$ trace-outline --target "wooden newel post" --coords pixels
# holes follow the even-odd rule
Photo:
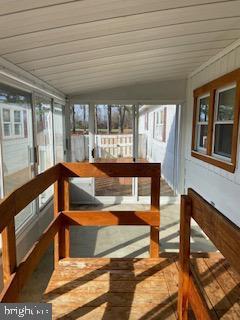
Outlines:
[[[178,320],[188,320],[188,290],[189,286],[190,266],[190,245],[191,223],[191,200],[188,196],[184,195],[181,198],[180,221],[180,239],[179,262],[179,280],[178,303]]]
[[[154,211],[160,212],[160,168],[159,166],[159,172],[156,172],[156,176],[152,177],[151,178],[151,210]],[[159,226],[151,226],[150,229],[150,257],[153,258],[158,258],[159,256],[160,249],[159,240],[159,235],[160,217],[160,213],[159,214]]]
[[[66,225],[62,220],[61,224],[60,229],[54,240],[54,258],[55,268],[58,264],[59,260],[70,256],[70,244],[69,225]],[[60,212],[69,210],[69,179],[68,177],[64,177],[54,183],[54,216],[56,217]]]

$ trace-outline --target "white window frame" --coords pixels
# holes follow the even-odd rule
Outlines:
[[[144,131],[148,131],[149,129],[149,114],[147,111],[144,116]]]
[[[209,111],[211,110],[208,110],[208,121],[199,121],[200,111],[200,100],[205,98],[209,97],[209,101],[210,99],[210,92],[208,93],[198,97],[197,104],[196,124],[196,151],[206,154],[207,152],[207,148],[201,147],[200,144],[200,130],[201,126],[206,125],[208,126],[209,124]]]
[[[11,138],[12,134],[12,130],[11,117],[11,110],[9,108],[5,107],[3,107],[2,110],[2,134],[5,139],[7,139]],[[10,126],[10,135],[5,135],[4,127],[6,123],[7,124]],[[10,119],[9,121],[5,121],[4,118],[4,110],[5,110],[9,111],[9,115]]]
[[[18,109],[9,107],[7,106],[3,106],[2,111],[2,134],[4,139],[10,139],[23,138],[24,136],[24,130],[23,115],[23,111]],[[10,112],[10,122],[8,122],[4,121],[3,115],[3,111],[5,110],[9,110]],[[4,128],[4,124],[10,124],[10,134],[9,136],[5,135]],[[20,122],[15,122],[14,113],[14,111],[16,111],[20,112]],[[20,134],[18,135],[15,134],[15,124],[20,124]]]
[[[14,136],[17,137],[23,136],[23,122],[22,117],[23,119],[23,112],[22,114],[21,110],[13,110],[13,128]],[[15,112],[19,112],[20,114],[20,121],[16,121],[15,118]],[[16,134],[15,129],[15,125],[20,125],[20,134]]]
[[[161,107],[160,110],[154,111],[154,131],[153,138],[158,141],[162,142],[166,142],[164,140],[164,126],[166,126],[165,120],[164,117],[164,108],[166,107]],[[158,122],[157,120],[159,120],[159,124]]]
[[[221,121],[217,120],[219,105],[219,94],[222,92],[230,90],[234,88],[236,89],[237,88],[237,84],[235,83],[233,84],[216,90],[215,96],[214,111],[213,130],[212,149],[212,156],[215,158],[222,160],[226,162],[230,162],[231,164],[231,159],[232,153],[229,158],[222,155],[217,154],[214,152],[215,148],[215,135],[216,125],[219,124],[232,124],[234,128],[234,119],[232,120]],[[234,108],[236,107],[234,104]]]

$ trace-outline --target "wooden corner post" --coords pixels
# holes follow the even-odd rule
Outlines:
[[[160,180],[161,176],[160,172],[160,165],[159,168],[158,172],[156,172],[156,175],[151,177],[151,210],[159,212],[159,225],[157,226],[151,226],[150,229],[150,257],[153,258],[158,258],[159,256],[160,249],[159,240],[159,236],[160,216]]]
[[[191,200],[187,195],[182,195],[181,198],[180,221],[180,238],[179,261],[179,280],[178,303],[178,320],[188,320],[188,290],[189,286],[190,266],[190,244],[191,222]]]
[[[59,260],[70,256],[70,234],[69,225],[66,225],[65,222],[61,221],[61,224],[59,232],[57,234],[54,239],[54,264],[56,268]],[[69,210],[69,178],[67,177],[63,177],[56,182],[55,181],[54,188],[54,217],[56,217],[60,212]]]
[[[16,244],[15,221],[13,216],[10,223],[4,229],[2,233],[2,256],[3,271],[3,275],[4,285],[8,281],[12,274],[14,273],[17,266],[16,245]]]

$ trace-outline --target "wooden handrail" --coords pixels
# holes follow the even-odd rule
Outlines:
[[[240,244],[240,229],[192,189],[188,189],[188,194],[181,197],[180,240],[179,265],[179,281],[178,304],[178,320],[188,320],[188,304],[190,303],[197,319],[209,320],[212,318],[206,302],[198,287],[198,282],[195,274],[190,267],[190,222],[192,217],[195,220],[203,231],[210,239],[217,248],[234,268],[240,274],[239,242]]]
[[[36,199],[39,195],[55,182],[63,178],[76,177],[148,177],[153,179],[152,187],[152,197],[157,199],[152,201],[152,203],[156,202],[156,210],[159,210],[159,198],[160,194],[159,190],[160,164],[158,163],[96,163],[92,164],[88,163],[59,163],[33,178],[20,187],[16,189],[6,197],[0,201],[0,234],[6,226],[10,223],[12,218],[14,217],[30,203]]]
[[[25,207],[39,196],[43,192],[56,181],[60,178],[61,174],[61,164],[57,164],[44,172],[38,175],[34,178],[15,190],[8,196],[1,201],[0,206],[0,231],[2,234],[2,246],[3,268],[3,277],[4,283],[7,283],[12,274],[14,273],[17,267],[16,241],[15,228],[15,218]]]
[[[0,202],[0,232],[2,233],[3,247],[2,253],[3,261],[4,288],[0,296],[0,302],[13,302],[17,300],[20,292],[27,279],[32,273],[50,244],[54,239],[54,257],[55,267],[60,259],[68,257],[70,253],[69,228],[71,224],[84,225],[150,225],[150,257],[159,257],[159,237],[160,215],[159,207],[160,189],[160,164],[130,163],[106,163],[87,164],[83,163],[60,163],[40,174],[14,191]],[[126,211],[108,212],[74,212],[69,210],[69,177],[76,177],[74,176],[87,177],[151,177],[151,210],[142,212]],[[16,252],[15,222],[15,216],[43,192],[54,183],[54,219],[38,240],[24,258],[19,265],[17,265]]]
[[[188,189],[188,195],[191,200],[192,206],[192,211],[191,216],[198,224],[203,231],[209,238],[222,254],[226,257],[230,264],[234,267],[236,271],[240,274],[239,244],[240,242],[240,228],[232,222],[225,216],[210,204],[192,189]]]
[[[8,225],[12,218],[18,214],[22,210],[30,203],[34,200],[43,192],[56,181],[60,178],[62,165],[61,164],[57,164],[44,172],[38,175],[20,187],[16,189],[6,197],[0,202],[0,234],[7,225]]]
[[[63,170],[62,175],[68,177],[126,177],[155,177],[160,176],[160,163],[62,163]]]

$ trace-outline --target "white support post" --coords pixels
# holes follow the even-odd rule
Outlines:
[[[68,162],[72,161],[71,146],[71,123],[70,119],[71,111],[70,113],[71,104],[69,98],[67,101],[66,99],[65,110],[65,135],[66,155],[66,159],[64,159]]]
[[[173,183],[174,195],[176,196],[178,192],[179,188],[179,173],[180,153],[180,138],[181,134],[180,129],[181,107],[181,105],[176,105],[175,121],[175,125],[174,150],[174,166],[173,179],[174,179]]]
[[[95,144],[95,118],[95,105],[91,103],[89,106],[89,161],[90,163],[94,163],[94,156],[96,155]]]
[[[90,103],[89,106],[89,161],[90,163],[94,163],[95,161],[94,157],[97,155],[95,148],[95,105],[92,103]],[[92,195],[94,198],[95,194],[95,178],[91,178],[92,191]]]
[[[0,121],[0,197],[3,198],[4,196],[4,188],[3,171],[3,164],[2,147],[2,141],[3,143],[2,136],[2,124]]]
[[[138,157],[138,134],[139,128],[138,130],[139,110],[139,104],[137,104],[133,106],[133,156],[134,162],[136,162]],[[138,199],[138,178],[136,177],[134,178],[132,178],[132,187],[133,195],[137,203]]]

